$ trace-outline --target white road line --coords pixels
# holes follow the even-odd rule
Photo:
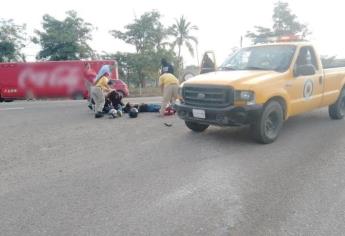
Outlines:
[[[25,108],[23,107],[13,107],[11,108],[0,108],[0,111],[13,110],[22,110]]]

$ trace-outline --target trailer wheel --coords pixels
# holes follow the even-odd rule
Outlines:
[[[339,120],[344,118],[345,114],[345,88],[343,88],[340,94],[338,99],[337,99],[336,103],[333,104],[329,106],[329,115],[331,119],[335,120]]]
[[[267,144],[274,142],[277,138],[282,127],[283,123],[283,109],[281,105],[278,101],[273,100],[268,103],[264,106],[263,110],[257,121],[253,124],[252,123],[251,129],[253,137],[256,141],[260,143]]]
[[[195,132],[202,132],[208,128],[209,126],[209,125],[197,123],[198,122],[186,121],[185,122],[186,126],[190,129]]]

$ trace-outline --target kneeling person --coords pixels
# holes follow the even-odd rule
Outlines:
[[[105,73],[101,75],[99,79],[95,82],[95,84],[91,89],[91,96],[95,103],[95,112],[96,110],[95,118],[99,118],[104,116],[103,115],[102,111],[105,104],[105,98],[106,94],[112,91],[108,83],[109,81],[109,72],[105,72]]]

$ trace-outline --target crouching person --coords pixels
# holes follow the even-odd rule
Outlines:
[[[122,116],[124,103],[122,101],[122,96],[114,90],[113,90],[107,94],[105,100],[106,100],[105,105],[102,112],[110,114],[113,118]]]
[[[160,110],[160,116],[163,117],[167,106],[170,102],[170,104],[176,103],[175,102],[178,97],[179,82],[177,78],[174,75],[170,73],[164,73],[160,76],[159,81],[159,85],[161,89],[163,95],[163,99],[162,104]]]
[[[114,108],[114,109],[118,110],[122,112],[125,105],[122,100],[123,99],[122,95],[117,92],[113,90],[113,91],[110,92],[107,96],[107,97],[111,103]]]
[[[95,114],[95,118],[99,118],[104,116],[103,111],[102,113],[105,103],[105,95],[112,91],[108,83],[109,83],[110,72],[110,68],[103,70],[104,72],[99,74],[97,77],[98,78],[95,83],[95,84],[91,89],[91,96],[95,103],[95,109],[96,113]],[[104,67],[102,67],[100,71],[102,71],[103,68]]]

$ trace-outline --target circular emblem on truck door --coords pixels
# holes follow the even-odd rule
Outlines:
[[[310,80],[306,80],[304,84],[303,96],[307,99],[311,97],[313,93],[313,81],[309,79]]]

